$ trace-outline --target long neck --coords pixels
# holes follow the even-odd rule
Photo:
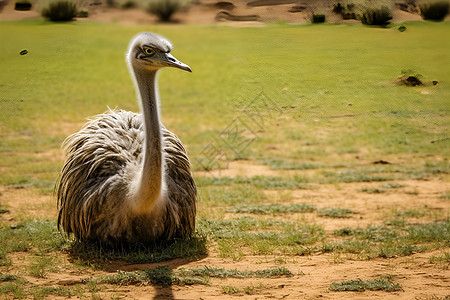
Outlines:
[[[151,72],[147,71],[135,70],[136,80],[142,113],[143,123],[144,127],[145,139],[143,150],[143,159],[141,172],[138,179],[138,187],[135,202],[137,210],[144,213],[149,211],[159,199],[161,193],[163,182],[162,149],[162,142],[157,85],[156,70]]]

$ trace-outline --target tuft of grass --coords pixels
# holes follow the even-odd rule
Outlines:
[[[350,214],[354,214],[355,213],[351,210],[342,208],[328,208],[330,209],[324,208],[326,209],[320,209],[316,212],[318,212],[318,216],[322,217],[339,218],[349,218],[351,217]]]
[[[20,277],[15,275],[5,274],[0,273],[0,282],[5,282],[14,281],[20,279]]]
[[[243,270],[229,270],[207,266],[201,269],[187,269],[183,268],[177,269],[173,269],[166,265],[162,265],[152,269],[148,269],[141,271],[135,271],[131,272],[119,271],[115,274],[102,276],[98,278],[92,278],[84,279],[87,283],[121,285],[129,285],[152,284],[161,286],[182,285],[189,285],[198,284],[209,285],[209,278],[268,278],[288,276],[292,276],[292,273],[287,269],[283,267],[255,271]]]
[[[289,205],[275,204],[264,205],[258,204],[252,205],[243,205],[230,208],[226,210],[227,212],[240,213],[264,214],[292,213],[297,212],[312,212],[316,210],[314,206],[307,204],[287,204]]]
[[[382,189],[376,188],[363,188],[358,191],[363,192],[371,194],[376,194],[385,193],[386,191]]]
[[[381,187],[384,188],[388,188],[393,189],[405,187],[405,185],[404,184],[392,183],[385,183],[381,184]]]
[[[227,270],[222,268],[218,268],[206,266],[204,268],[198,269],[186,269],[180,268],[179,272],[184,275],[193,276],[212,277],[217,278],[264,278],[275,277],[290,276],[294,275],[285,267],[280,267],[268,269],[254,271],[244,270],[237,270],[235,269],[231,270]]]
[[[43,257],[39,257],[33,258],[31,263],[28,269],[30,275],[34,277],[40,278],[44,278],[47,271],[53,271],[56,269],[55,266],[55,257],[45,256],[41,256]]]
[[[446,251],[445,251],[440,255],[434,255],[429,258],[429,262],[432,263],[450,263],[450,252]]]
[[[395,212],[395,216],[399,217],[414,218],[419,218],[425,216],[426,213],[422,211],[415,209],[410,209],[408,210]]]
[[[361,292],[366,290],[377,291],[385,291],[390,292],[399,291],[403,288],[398,284],[391,282],[393,281],[382,279],[368,280],[364,281],[358,278],[359,279],[346,281],[338,283],[332,283],[329,288],[329,290],[334,291],[357,291]]]

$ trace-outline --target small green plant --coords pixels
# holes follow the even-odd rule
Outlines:
[[[355,213],[351,210],[342,208],[331,208],[329,209],[319,209],[318,211],[318,215],[322,217],[339,218],[348,218],[352,217],[349,215]]]
[[[155,15],[159,18],[160,21],[165,22],[169,22],[174,14],[184,8],[184,2],[181,0],[152,0],[148,8],[148,12]]]
[[[376,188],[363,188],[358,191],[363,192],[371,194],[376,194],[385,193],[386,191],[382,189]]]
[[[43,256],[45,257],[38,257],[33,259],[29,267],[29,274],[34,277],[40,278],[44,278],[47,271],[51,270],[55,270],[55,258],[53,257],[49,257]]]
[[[77,15],[77,7],[75,3],[71,1],[65,0],[58,0],[58,1],[50,3],[48,7],[44,8],[42,11],[42,16],[52,21],[59,22],[70,21],[74,19]]]
[[[436,0],[434,1],[421,1],[418,5],[420,13],[420,14],[424,20],[441,21],[445,18],[449,11],[449,1]]]
[[[380,290],[390,292],[403,290],[399,284],[394,283],[390,280],[381,279],[369,280],[364,281],[358,278],[359,279],[346,281],[338,283],[332,283],[329,289],[333,291],[359,291],[361,292],[367,290],[376,291]]]

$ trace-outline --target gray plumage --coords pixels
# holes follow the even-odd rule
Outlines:
[[[166,129],[159,121],[159,108],[156,78],[157,71],[163,67],[174,67],[189,71],[189,67],[175,59],[170,53],[172,47],[169,41],[158,35],[149,33],[141,33],[131,41],[127,57],[130,73],[134,79],[141,108],[142,114],[124,111],[111,110],[93,118],[78,132],[68,137],[64,143],[66,159],[60,175],[57,192],[59,212],[58,225],[78,240],[102,242],[110,244],[119,242],[144,243],[160,239],[167,240],[173,237],[185,237],[193,233],[195,225],[196,203],[197,193],[186,151],[178,137]]]

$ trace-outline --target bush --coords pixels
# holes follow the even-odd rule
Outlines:
[[[392,18],[392,13],[389,7],[385,6],[380,6],[382,7],[369,7],[364,9],[359,16],[359,18],[363,24],[370,25],[377,25],[381,26],[389,24],[389,22]]]
[[[31,9],[32,5],[31,2],[27,1],[28,0],[23,0],[15,3],[15,10],[23,11],[27,11]]]
[[[324,23],[326,18],[324,14],[313,14],[311,20],[312,23]]]
[[[128,0],[122,4],[121,7],[123,9],[128,9],[136,7],[136,3],[135,2],[131,0]]]
[[[449,2],[445,1],[435,1],[433,2],[423,2],[418,5],[420,13],[423,19],[425,20],[442,21],[448,13],[449,11]]]
[[[42,16],[52,21],[70,21],[74,19],[77,15],[77,9],[76,4],[70,1],[65,0],[61,0],[56,2],[50,3],[50,5],[42,11]]]
[[[161,20],[159,21],[168,22],[170,21],[173,14],[183,9],[185,7],[184,6],[181,0],[153,0],[150,4],[148,8],[148,12],[157,16]]]
[[[347,0],[339,0],[341,1],[336,1],[334,5],[333,6],[333,12],[334,12],[341,15],[344,20],[355,19],[356,19],[356,4],[351,1]]]

